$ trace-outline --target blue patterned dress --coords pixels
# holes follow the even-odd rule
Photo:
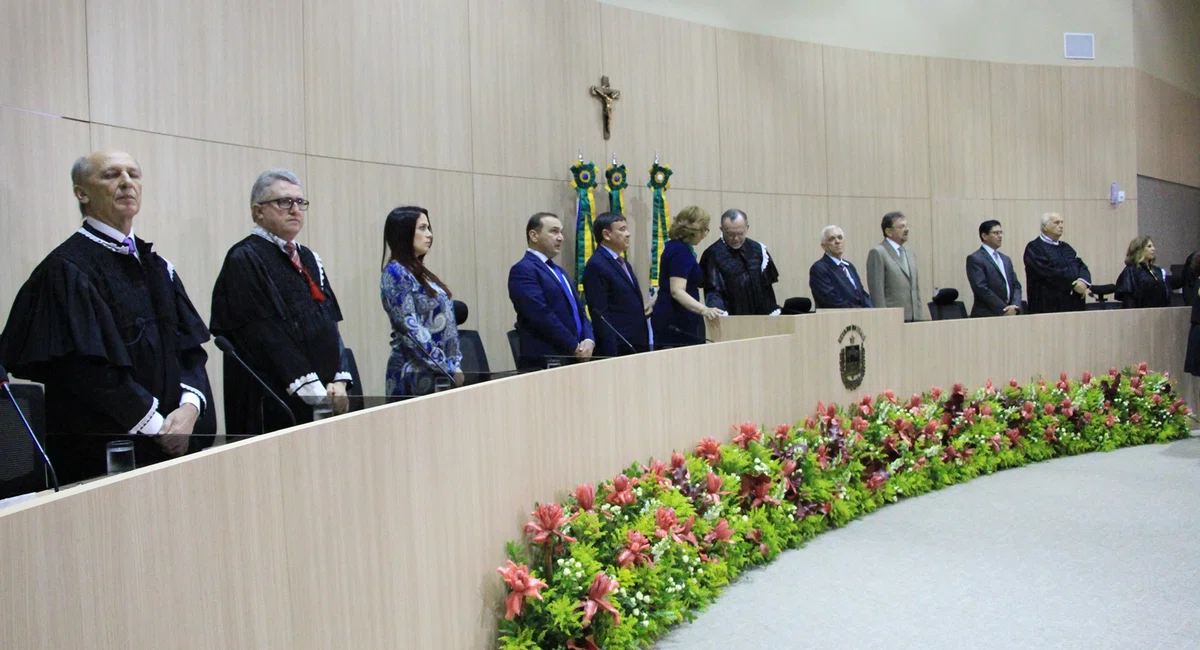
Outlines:
[[[433,392],[435,379],[445,376],[442,371],[452,375],[459,370],[462,360],[452,302],[441,287],[433,284],[433,295],[423,288],[408,269],[394,260],[386,265],[381,278],[381,301],[392,325],[391,344],[392,351],[387,366],[385,382],[387,394],[391,396],[423,395]],[[433,366],[434,361],[442,372]]]

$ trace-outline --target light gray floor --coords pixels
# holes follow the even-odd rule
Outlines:
[[[693,623],[680,626],[656,645],[659,650],[770,648],[1200,648],[1200,438],[1063,459],[1007,471],[890,506],[777,558],[774,563],[744,575]]]

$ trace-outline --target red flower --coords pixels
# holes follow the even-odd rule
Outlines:
[[[1090,372],[1084,370],[1081,381],[1085,386],[1091,383],[1092,376]]]
[[[789,425],[783,424],[778,424],[774,429],[774,433],[776,438],[780,440],[785,440],[789,436],[791,429]]]
[[[733,534],[726,519],[722,518],[705,537],[704,540],[708,545],[718,541],[722,541],[728,543],[732,543],[731,541]]]
[[[883,394],[884,396],[890,403],[895,404],[897,403],[894,391],[890,389],[886,389]]]
[[[958,458],[959,458],[958,451],[951,445],[947,445],[943,454],[942,459],[942,463],[949,463]]]
[[[567,646],[568,650],[602,650],[595,644],[593,636],[588,636],[579,642],[572,640],[568,641]],[[582,642],[582,646],[578,644]]]
[[[1081,415],[1087,424],[1091,424],[1094,415],[1090,412],[1086,411]]]
[[[876,491],[881,490],[886,481],[886,475],[881,471],[877,471],[866,481],[865,486],[869,491]]]
[[[1015,428],[1010,428],[1004,433],[1009,439],[1012,445],[1015,446],[1019,442],[1021,435],[1019,429]]]
[[[706,478],[706,487],[707,493],[711,498],[714,503],[719,503],[722,495],[728,494],[728,492],[720,491],[724,484],[723,479],[718,475],[710,471]]]
[[[606,496],[606,502],[620,506],[630,505],[636,502],[636,497],[632,491],[632,482],[625,474],[621,474],[614,478],[611,492]]]
[[[995,452],[1000,452],[1002,447],[1002,437],[1000,434],[996,434],[989,439],[989,443],[992,447]]]
[[[1129,418],[1130,422],[1134,424],[1140,423],[1142,419],[1141,413],[1133,413]]]
[[[1055,432],[1057,427],[1052,423],[1046,427],[1045,431],[1043,435],[1043,439],[1048,442],[1054,442],[1058,440]]]
[[[962,383],[955,383],[953,387],[952,394],[964,394],[964,388]]]
[[[941,419],[941,424],[944,426],[949,426],[953,420],[953,416],[950,412],[946,411],[947,412],[943,412]]]
[[[583,626],[587,627],[595,614],[601,609],[610,612],[613,616],[613,622],[614,626],[620,625],[619,612],[607,599],[608,595],[616,590],[619,586],[616,580],[608,577],[605,573],[600,572],[595,577],[589,589],[588,594],[582,601],[580,605],[584,611]]]
[[[1138,374],[1143,376],[1147,374],[1148,370],[1147,362],[1141,362],[1138,367]]]
[[[1141,377],[1140,376],[1136,377],[1132,377],[1130,380],[1130,387],[1135,389],[1140,387],[1142,383]]]
[[[761,541],[762,531],[759,529],[754,529],[745,535],[746,539],[759,544],[759,550],[762,555],[765,556],[769,555],[770,549],[769,545]]]
[[[575,491],[577,502],[581,510],[586,511],[591,511],[594,505],[596,489],[590,484],[586,484],[577,487]]]
[[[710,437],[706,437],[699,442],[696,448],[696,452],[697,456],[704,458],[713,466],[721,462],[721,455],[720,444],[714,439]]]
[[[923,432],[926,436],[930,436],[934,434],[937,430],[939,426],[939,422],[936,420],[929,420],[923,428]]]
[[[1064,370],[1060,374],[1060,379],[1056,385],[1058,389],[1065,391],[1069,389],[1069,382],[1067,374]]]
[[[734,427],[734,429],[739,434],[733,439],[733,443],[739,445],[744,449],[748,448],[749,441],[760,441],[761,435],[756,424],[750,421],[746,421]]]
[[[852,422],[852,429],[860,434],[866,432],[869,426],[868,422],[859,416],[855,416]]]
[[[1015,388],[1019,388],[1019,384],[1015,378],[1010,378],[1009,383],[1010,387]]]
[[[868,403],[866,404],[860,404],[858,407],[858,412],[863,416],[871,416],[874,411],[873,407]]]
[[[917,460],[913,467],[913,471],[917,471],[922,469],[927,465],[928,459],[924,456],[920,456]]]
[[[922,397],[918,394],[914,393],[910,399],[910,401],[908,405],[908,409],[914,409],[920,407],[922,403]]]
[[[676,451],[672,453],[671,460],[671,469],[677,469],[683,466],[686,462],[685,457],[680,453]]]
[[[1161,404],[1163,400],[1160,394],[1154,393],[1151,398],[1152,403],[1157,406]]]
[[[567,535],[558,529],[575,518],[567,519],[564,515],[561,505],[556,503],[539,504],[531,515],[536,519],[525,524],[525,532],[532,535],[533,543],[541,545],[550,544],[556,539],[568,542],[573,542],[577,540]]]
[[[827,444],[820,444],[816,451],[818,464],[821,469],[826,469],[829,461]]]
[[[637,482],[652,482],[664,488],[669,488],[673,485],[669,477],[667,477],[668,467],[664,462],[651,459],[651,463],[649,467],[643,465],[642,469],[645,473]]]
[[[991,417],[993,414],[993,409],[990,404],[983,404],[980,409],[980,414],[985,417]]]
[[[498,572],[502,575],[510,590],[505,602],[506,606],[505,620],[511,620],[520,615],[525,598],[529,597],[543,600],[538,590],[548,586],[530,574],[527,565],[516,565],[512,560],[508,560],[506,565],[498,568]]]
[[[975,424],[975,417],[977,413],[976,409],[974,407],[970,407],[964,410],[963,416],[966,421],[970,424]]]
[[[932,387],[930,392],[932,397],[935,401],[939,400],[942,394],[942,390],[935,386]]]
[[[1182,408],[1185,409],[1184,402],[1182,399],[1177,399],[1167,410],[1169,414],[1173,415]],[[1186,416],[1187,412],[1188,411],[1184,410],[1183,412]]]
[[[627,535],[628,544],[618,553],[617,562],[621,568],[627,568],[632,565],[654,566],[653,558],[647,553],[652,545],[643,533],[635,529],[630,529]]]
[[[676,512],[673,508],[659,507],[656,512],[655,517],[657,529],[654,534],[661,539],[669,538],[676,543],[683,544],[686,540],[696,546],[697,542],[691,529],[694,524],[694,514],[682,524],[678,524]]]
[[[770,493],[771,489],[771,482],[770,477],[763,475],[751,475],[747,474],[742,476],[741,488],[739,496],[743,498],[750,498],[751,502],[748,508],[752,509],[764,503],[776,505],[780,505],[780,502],[772,497]]]
[[[1054,404],[1050,403],[1046,403],[1043,408],[1043,412],[1047,415],[1051,415],[1055,413],[1055,408]]]
[[[1115,424],[1115,419],[1113,413],[1108,413],[1106,420],[1106,426],[1111,429]]]
[[[815,421],[810,417],[806,417],[804,424],[805,430],[812,430],[815,426]]]
[[[1109,371],[1108,372],[1111,377],[1115,379],[1119,377],[1120,373],[1116,367],[1110,367]]]

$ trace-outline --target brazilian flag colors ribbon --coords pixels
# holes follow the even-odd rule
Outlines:
[[[597,186],[596,169],[593,163],[580,161],[571,166],[572,178],[572,187],[577,191],[576,212],[576,253],[575,274],[578,290],[582,297],[583,287],[582,281],[585,265],[595,250],[596,246],[592,230],[593,221],[595,214],[595,203],[594,190]]]
[[[659,287],[659,260],[668,237],[670,225],[670,216],[669,207],[665,194],[669,186],[669,181],[672,171],[668,165],[661,165],[656,162],[650,169],[650,179],[647,186],[652,189],[653,197],[651,245],[650,284],[653,291]]]
[[[610,206],[609,211],[624,215],[623,202],[623,192],[628,186],[628,180],[626,172],[626,166],[623,164],[618,165],[614,164],[609,166],[606,172],[606,183],[609,196]]]

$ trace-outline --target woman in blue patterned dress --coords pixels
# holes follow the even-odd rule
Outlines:
[[[409,206],[393,209],[386,218],[384,233],[384,261],[381,280],[381,301],[392,325],[391,344],[392,351],[386,369],[386,391],[389,396],[411,396],[433,393],[436,379],[452,376],[455,385],[462,385],[464,377],[460,368],[462,358],[450,292],[446,284],[425,266],[424,259],[432,246],[433,238],[428,212],[424,208]]]

